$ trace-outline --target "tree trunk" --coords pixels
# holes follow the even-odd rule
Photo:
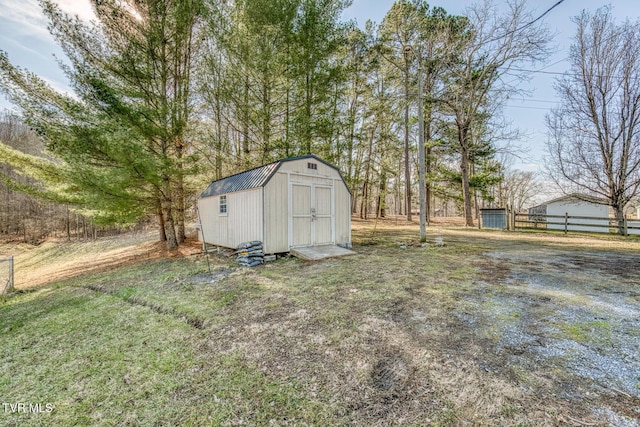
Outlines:
[[[465,221],[465,225],[470,227],[474,226],[473,214],[471,200],[471,194],[469,182],[469,160],[468,137],[469,137],[467,129],[463,127],[459,127],[459,140],[461,147],[460,153],[461,155],[461,174]]]
[[[624,235],[625,233],[625,229],[624,225],[625,221],[624,213],[624,209],[622,206],[618,205],[617,206],[613,206],[615,216],[619,235]]]
[[[288,76],[286,78],[285,110],[284,125],[284,153],[285,157],[289,158],[291,154],[290,141],[290,104],[290,82]],[[289,49],[287,46],[287,54],[289,57]]]
[[[66,218],[65,225],[66,231],[67,241],[70,241],[71,239],[70,220],[70,216],[69,207],[70,206],[66,205]]]
[[[215,158],[215,180],[222,178],[222,161],[223,157],[222,153],[223,149],[222,134],[222,109],[220,100],[220,96],[217,96],[215,101],[216,117],[217,124],[216,127],[216,141],[215,145],[216,149]]]
[[[159,233],[159,239],[162,243],[163,242],[167,240],[167,238],[165,230],[165,226],[162,208],[161,201],[159,198],[156,203],[157,203],[156,210],[156,214],[158,219]]]
[[[181,174],[176,178],[178,179],[176,191],[176,203],[175,201],[176,218],[177,222],[176,227],[176,235],[178,244],[182,243],[186,240],[185,219],[185,196],[184,191],[183,178]]]
[[[405,180],[405,200],[406,198],[405,208],[407,217],[407,221],[412,221],[411,202],[411,174],[409,156],[409,99],[408,76],[408,70],[405,74],[405,100],[404,123],[404,158]]]
[[[312,93],[312,85],[310,72],[307,72],[306,77],[305,108],[305,126],[303,130],[304,140],[305,154],[312,154],[312,144],[311,121],[311,115]]]
[[[250,151],[249,140],[249,87],[248,75],[245,79],[243,97],[243,110],[242,114],[243,120],[242,129],[242,147],[244,166],[249,168],[250,162],[249,155]]]
[[[426,205],[426,223],[430,225],[432,203],[431,205],[432,189],[431,173],[432,159],[431,160],[432,153],[432,149],[431,145],[432,135],[431,123],[432,119],[432,109],[430,103],[429,105],[427,119],[425,122],[425,143],[426,141],[425,150],[425,175],[426,187],[425,191]]]
[[[367,209],[368,189],[369,185],[368,180],[368,175],[365,179],[363,186],[362,192],[362,196],[360,210],[360,218],[363,219],[368,219],[367,216]]]
[[[386,173],[384,170],[381,174],[378,193],[377,202],[376,212],[378,218],[383,218],[386,216],[386,212],[385,205],[387,181]]]
[[[172,201],[170,195],[170,189],[169,178],[165,176],[165,184],[164,193],[160,196],[162,197],[161,201],[162,211],[166,241],[167,250],[172,250],[178,248],[178,242],[174,223],[172,207]]]

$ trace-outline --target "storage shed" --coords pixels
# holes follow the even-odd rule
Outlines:
[[[351,221],[350,206],[351,194],[339,170],[334,166],[313,155],[308,155],[285,159],[214,181],[207,188],[198,198],[197,203],[200,219],[200,241],[219,246],[234,248],[242,242],[251,241],[263,241],[264,253],[271,254],[289,252],[292,248],[325,245],[351,246]]]
[[[480,208],[481,218],[481,222],[482,228],[506,229],[508,228],[507,215],[507,210],[504,208]]]

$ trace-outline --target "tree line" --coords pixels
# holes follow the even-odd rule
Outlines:
[[[124,229],[115,225],[99,226],[80,210],[66,204],[58,203],[39,196],[37,192],[38,186],[37,181],[7,164],[0,162],[0,236],[15,241],[23,241],[29,243],[38,243],[51,236],[68,240],[93,239],[101,236],[118,234],[131,228]],[[4,111],[0,116],[0,141],[4,142],[4,147],[9,147],[21,153],[37,157],[47,157],[42,139],[17,116]],[[4,155],[7,151],[0,148]],[[136,224],[141,227],[146,224]]]
[[[44,143],[48,157],[39,157],[1,145],[3,162],[33,177],[28,186],[5,174],[5,185],[81,210],[97,224],[130,223],[151,215],[158,219],[160,237],[172,249],[184,241],[188,209],[209,181],[281,158],[313,153],[340,167],[352,192],[352,211],[362,217],[383,216],[391,209],[411,220],[415,208],[418,124],[422,122],[425,139],[425,184],[428,218],[441,206],[455,205],[471,226],[482,204],[517,204],[531,192],[530,179],[519,179],[523,193],[502,186],[511,177],[517,180],[519,172],[510,172],[500,160],[505,144],[518,134],[501,121],[505,101],[519,91],[519,84],[528,76],[518,68],[545,60],[551,35],[523,1],[515,1],[499,11],[491,1],[471,7],[464,16],[454,16],[421,0],[396,0],[380,24],[367,22],[364,29],[340,19],[348,0],[237,0],[226,2],[210,0],[92,0],[96,19],[89,23],[64,13],[52,0],[39,0],[51,33],[67,55],[63,67],[74,94],[59,93],[38,76],[13,65],[6,54],[0,51],[0,88],[20,110],[22,118]]]

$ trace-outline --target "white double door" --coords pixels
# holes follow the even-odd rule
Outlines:
[[[291,242],[292,247],[314,246],[334,243],[333,226],[334,199],[332,186],[324,184],[296,182],[291,184],[291,214],[290,218]]]

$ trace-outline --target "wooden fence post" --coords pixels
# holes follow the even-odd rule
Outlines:
[[[567,234],[568,230],[568,212],[565,212],[565,216],[564,229],[564,233]]]
[[[4,282],[4,277],[0,277],[1,281],[0,282],[0,295],[10,293],[14,288],[14,267],[13,265],[14,261],[14,257],[13,256],[6,258],[0,259],[0,263],[8,263],[9,266],[8,271],[8,279]]]
[[[9,286],[7,292],[13,291],[14,287],[14,257],[12,256],[11,255],[9,263],[10,267],[9,271],[10,279]]]
[[[624,236],[628,236],[628,228],[627,219],[625,216],[623,219],[624,235]]]

